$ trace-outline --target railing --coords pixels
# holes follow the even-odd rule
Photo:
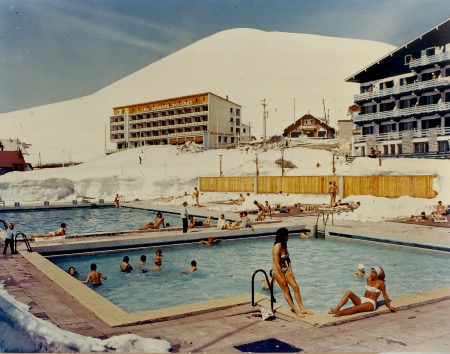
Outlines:
[[[175,133],[171,133],[166,136],[170,137],[182,136],[195,135],[202,135],[207,133],[207,131],[206,130],[203,130],[199,131],[183,132]]]
[[[22,239],[25,243],[28,252],[33,252],[33,251],[30,245],[29,241],[27,237],[23,232],[19,231],[17,233],[16,231],[14,242],[14,252],[17,253],[17,239],[18,237],[22,237]]]
[[[450,52],[445,52],[443,53],[442,53],[430,56],[425,56],[418,59],[411,60],[409,63],[409,68],[411,69],[426,65],[432,64],[440,62],[447,60],[450,60]]]
[[[423,106],[413,107],[401,109],[396,109],[388,111],[356,115],[354,118],[354,122],[361,122],[374,120],[394,118],[398,117],[407,116],[421,115],[429,113],[432,113],[450,110],[450,103],[446,102],[448,103],[443,103],[427,105]]]
[[[252,296],[252,306],[254,306],[256,305],[254,299],[254,281],[255,277],[258,272],[262,272],[264,274],[265,278],[266,281],[269,287],[270,292],[271,296],[271,309],[273,313],[273,303],[277,302],[276,301],[273,294],[273,286],[274,280],[273,276],[271,281],[269,281],[267,274],[263,269],[259,269],[254,272],[252,276],[252,284],[251,288]]]
[[[435,79],[431,80],[423,81],[405,85],[397,85],[393,88],[391,88],[380,90],[376,90],[369,92],[362,93],[354,96],[354,100],[355,102],[364,100],[368,100],[381,97],[390,96],[394,94],[399,94],[403,93],[423,90],[429,88],[435,88],[448,85],[450,81],[447,79]]]
[[[403,134],[403,130],[398,132],[380,133],[375,135],[376,141],[402,140]],[[423,129],[421,130],[413,130],[413,137],[416,138],[429,137],[429,129]],[[369,136],[373,136],[370,134],[368,135],[362,135],[358,136],[358,135],[353,136],[354,142],[357,143],[366,142]],[[437,133],[438,136],[445,136],[450,135],[450,127],[441,127],[443,128],[438,128]]]
[[[131,119],[130,118],[129,123],[142,123],[149,122],[162,121],[166,121],[170,119],[191,118],[197,116],[207,116],[209,112],[205,111],[203,112],[195,112],[180,114],[172,115],[168,115],[155,117],[145,118]]]
[[[189,127],[196,126],[204,126],[208,123],[206,122],[193,122],[189,123],[185,123],[169,125],[163,125],[152,127],[154,126],[150,127],[134,128],[129,130],[130,133],[133,132],[157,131],[175,128]]]

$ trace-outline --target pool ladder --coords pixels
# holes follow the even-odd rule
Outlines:
[[[273,286],[274,280],[272,276],[272,280],[269,282],[268,276],[266,272],[262,269],[261,269],[254,271],[252,278],[252,306],[254,306],[256,305],[254,299],[254,280],[257,273],[261,272],[264,274],[265,278],[266,281],[269,287],[271,298],[271,309],[273,313],[273,305],[276,301],[273,294]]]
[[[21,231],[17,231],[15,234],[14,243],[14,249],[16,254],[17,252],[17,239],[18,237],[22,237],[22,239],[25,243],[28,252],[33,252],[28,239],[26,235],[22,232]],[[6,232],[7,228],[8,230],[8,225],[4,220],[0,220],[0,224],[2,224]]]
[[[334,219],[333,212],[328,212],[325,216],[325,213],[321,211],[321,212],[318,213],[316,221],[316,236],[325,236],[325,230],[329,220],[330,214],[331,216],[331,225],[334,225]],[[323,228],[323,230],[319,230],[318,225],[319,220],[320,216],[322,216]]]

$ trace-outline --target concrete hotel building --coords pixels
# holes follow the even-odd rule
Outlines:
[[[377,147],[385,155],[415,154],[432,152],[441,153],[449,151],[450,126],[450,20],[447,20],[390,53],[376,62],[349,77],[345,81],[360,83],[360,93],[354,97],[355,105],[351,106],[353,122],[358,126],[359,133],[353,136],[353,155],[365,156],[371,147]]]
[[[250,140],[250,131],[247,125],[242,124],[241,106],[228,100],[211,93],[198,94],[118,107],[113,107],[113,114],[110,118],[110,141],[116,143],[118,150],[147,145],[154,145],[169,144],[176,145],[191,141],[204,145],[205,149],[217,148]]]

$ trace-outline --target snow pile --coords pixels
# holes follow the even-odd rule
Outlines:
[[[133,334],[116,336],[103,340],[91,337],[87,337],[63,330],[49,322],[33,316],[28,310],[27,306],[19,302],[12,296],[7,293],[3,288],[3,283],[0,286],[0,328],[2,335],[0,350],[2,352],[92,352],[152,352],[157,353],[166,352],[170,352],[171,348],[170,343],[164,340],[159,340],[147,338],[143,338]],[[20,341],[16,340],[20,337]]]

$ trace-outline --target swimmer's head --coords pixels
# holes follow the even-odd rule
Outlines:
[[[61,228],[67,228],[66,224],[65,223],[61,223]]]
[[[157,254],[155,255],[161,255],[162,254],[162,250],[161,249],[157,249],[155,253]]]
[[[195,260],[192,260],[191,262],[191,266],[196,267],[197,264]]]
[[[93,265],[92,263],[90,267],[91,271],[95,271],[97,268],[97,266],[94,262]]]
[[[129,261],[129,257],[128,256],[124,256],[123,258],[123,262],[124,262],[128,263]]]
[[[146,261],[146,255],[141,255],[140,258],[141,261],[144,262]]]
[[[364,267],[365,269],[364,264],[360,263],[359,265],[358,263],[358,270],[363,271],[365,270]]]
[[[75,275],[76,271],[75,267],[71,266],[68,271],[69,274],[71,275]]]

